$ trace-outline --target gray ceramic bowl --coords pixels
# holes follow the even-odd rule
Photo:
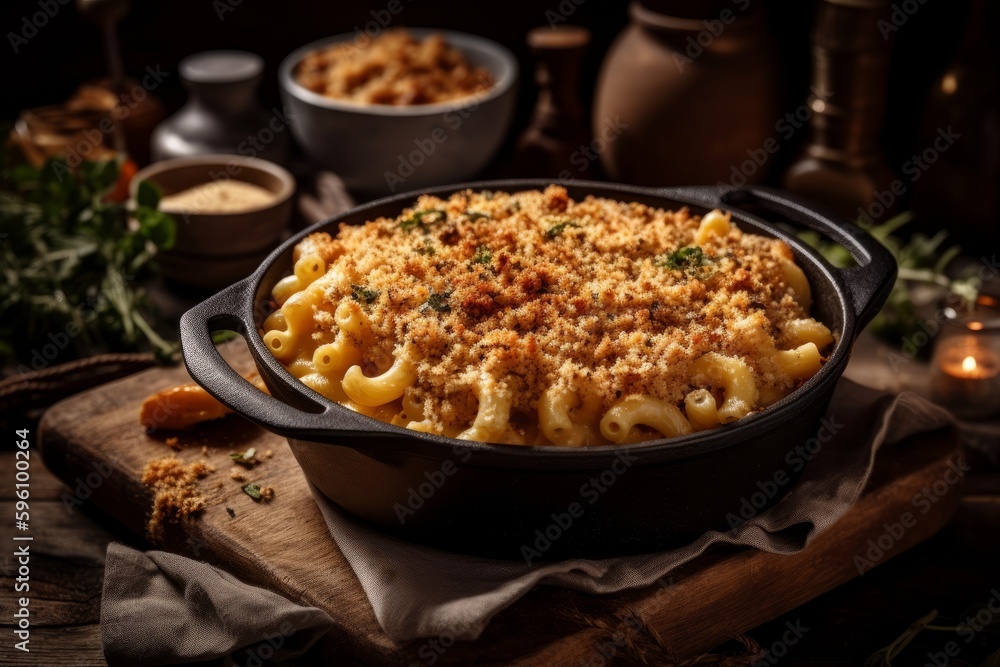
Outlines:
[[[245,276],[277,245],[290,220],[296,184],[291,174],[277,164],[257,158],[229,155],[205,155],[164,160],[143,168],[132,178],[129,192],[134,200],[140,181],[151,181],[167,196],[210,181],[229,178],[254,184],[274,193],[274,200],[265,206],[237,213],[186,213],[164,209],[173,214],[177,222],[177,236],[173,248],[160,254],[158,260],[163,274],[178,283],[200,289],[217,289]]]
[[[307,44],[288,55],[279,67],[279,82],[283,101],[294,138],[314,162],[338,174],[352,191],[373,195],[399,192],[468,179],[487,165],[502,143],[513,116],[516,98],[517,63],[513,55],[503,46],[481,37],[453,31],[407,28],[408,32],[419,39],[436,32],[462,52],[471,64],[489,69],[496,83],[486,94],[444,103],[412,106],[365,105],[329,98],[306,89],[294,80],[295,67],[310,53],[328,45],[354,40],[354,33],[346,33]]]

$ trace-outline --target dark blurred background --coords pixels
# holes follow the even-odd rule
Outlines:
[[[176,74],[177,63],[186,55],[205,50],[236,49],[258,53],[265,58],[268,69],[261,92],[265,106],[278,103],[276,71],[281,59],[299,46],[330,35],[347,32],[372,20],[371,11],[384,8],[385,2],[330,2],[322,0],[297,0],[277,3],[258,0],[143,0],[134,4],[121,29],[121,44],[127,72],[135,75],[153,63],[174,74],[157,91],[171,111],[183,104],[184,95]],[[969,0],[927,1],[895,35],[887,117],[883,140],[891,164],[904,162],[914,148],[928,89],[953,56],[965,22]],[[24,108],[58,102],[69,96],[82,81],[107,73],[99,27],[81,19],[72,3],[68,3],[16,56],[8,44],[3,48],[5,92],[0,103],[0,118],[13,119]],[[393,25],[453,29],[486,36],[507,46],[517,55],[522,67],[520,113],[512,137],[525,125],[534,103],[533,66],[523,37],[530,28],[547,25],[546,10],[559,11],[560,0],[511,0],[480,3],[437,0],[430,2],[409,1]],[[809,39],[816,2],[793,0],[767,3],[772,33],[779,47],[786,78],[786,96],[781,108],[793,109],[808,96],[810,64]],[[578,5],[562,0],[576,8],[566,22],[586,26],[594,36],[587,57],[582,97],[591,100],[599,66],[610,44],[628,22],[628,2],[589,0]],[[4,33],[19,29],[22,15],[38,10],[37,0],[6,1],[1,10]]]
[[[372,20],[371,12],[386,7],[384,2],[365,3],[306,0],[279,3],[250,0],[147,0],[135,3],[120,29],[126,72],[135,75],[154,64],[173,74],[155,91],[171,113],[186,99],[176,73],[179,59],[198,51],[236,48],[261,54],[268,65],[260,96],[267,107],[278,104],[277,68],[283,57],[302,44],[337,33],[350,32]],[[529,122],[536,97],[533,61],[524,40],[527,30],[547,24],[546,11],[565,12],[568,23],[586,26],[593,36],[585,61],[581,96],[587,108],[593,96],[600,65],[614,39],[629,22],[627,2],[554,0],[477,3],[446,0],[432,3],[401,0],[404,8],[392,25],[454,29],[486,36],[511,48],[521,63],[520,93],[517,116],[500,158],[509,155],[514,141]],[[7,37],[4,53],[5,92],[0,103],[0,118],[11,121],[22,109],[64,101],[83,81],[107,74],[99,27],[82,19],[72,1],[60,7],[60,12],[14,55],[10,42],[10,31],[20,32],[23,16],[38,11],[38,0],[19,0],[3,3],[1,24]],[[970,0],[911,2],[919,10],[907,15],[905,24],[894,32],[886,111],[880,139],[888,167],[896,172],[922,144],[920,134],[929,91],[953,58],[967,21]],[[771,35],[780,51],[781,79],[779,109],[792,110],[807,99],[810,82],[810,37],[817,5],[814,1],[765,2]],[[784,143],[768,170],[768,181],[776,184],[809,137],[809,131],[801,131]],[[995,188],[997,183],[982,183],[982,187]],[[906,208],[908,192],[899,207]]]

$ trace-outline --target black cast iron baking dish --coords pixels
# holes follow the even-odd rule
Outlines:
[[[815,315],[836,333],[838,340],[825,366],[802,387],[769,408],[727,426],[682,437],[628,445],[579,448],[509,446],[469,442],[407,430],[356,413],[321,396],[298,382],[267,350],[257,328],[273,308],[271,290],[276,281],[290,272],[293,247],[307,234],[323,230],[335,233],[339,223],[359,224],[379,216],[395,216],[424,192],[444,197],[466,188],[513,191],[545,188],[548,180],[506,180],[453,185],[393,196],[369,203],[299,233],[273,252],[253,275],[201,303],[181,317],[181,337],[185,362],[192,377],[232,410],[287,439],[306,476],[322,493],[355,516],[399,537],[459,552],[515,559],[591,558],[658,551],[690,541],[708,529],[729,529],[728,517],[739,515],[744,502],[774,504],[793,484],[768,485],[781,470],[793,481],[803,465],[795,450],[814,438],[857,335],[884,303],[897,271],[893,257],[871,236],[781,192],[764,188],[693,187],[658,189],[578,181],[566,187],[576,200],[589,194],[667,208],[686,206],[698,214],[714,208],[729,210],[741,229],[785,240],[812,283]],[[273,397],[259,391],[228,366],[214,348],[210,334],[223,329],[243,333],[258,368]],[[787,228],[764,219],[814,229],[849,249],[858,266],[835,270]]]

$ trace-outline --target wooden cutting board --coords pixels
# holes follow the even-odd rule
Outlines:
[[[277,591],[293,600],[325,610],[337,624],[328,637],[329,649],[346,664],[410,665],[435,664],[579,664],[600,657],[597,646],[608,643],[616,655],[667,660],[701,654],[859,575],[854,557],[869,550],[869,541],[914,508],[914,495],[933,485],[960,453],[956,437],[948,431],[922,436],[883,451],[867,491],[849,513],[801,554],[785,556],[720,547],[671,575],[669,584],[600,598],[541,586],[493,620],[479,640],[441,648],[449,639],[395,645],[381,630],[355,575],[331,538],[286,441],[233,415],[181,438],[176,456],[185,461],[206,460],[219,470],[198,483],[209,504],[203,515],[171,530],[156,546],[217,564],[244,580]],[[148,436],[138,423],[138,406],[149,393],[190,380],[183,368],[157,369],[140,373],[65,400],[49,410],[43,419],[41,437],[44,462],[85,502],[95,504],[137,533],[143,534],[153,494],[139,481],[146,462],[174,453],[164,436]],[[959,499],[953,487],[886,550],[878,565],[934,534],[950,519]],[[254,503],[228,475],[232,463],[228,454],[251,447],[274,454],[251,472],[253,480],[272,485],[277,493],[272,503]],[[238,371],[249,370],[253,364],[241,340],[224,345],[224,355]],[[627,643],[616,633],[635,624],[640,618],[645,627],[630,631]]]

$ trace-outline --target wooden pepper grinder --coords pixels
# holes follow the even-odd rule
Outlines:
[[[127,14],[130,8],[130,0],[77,0],[76,5],[81,14],[91,21],[101,24],[104,34],[106,54],[111,81],[116,88],[116,92],[121,92],[124,87],[125,80],[123,63],[119,46],[117,25]]]
[[[789,168],[784,180],[786,189],[819,202],[853,220],[866,218],[872,222],[886,219],[894,207],[896,195],[890,189],[893,178],[877,140],[883,123],[891,46],[874,27],[889,5],[889,0],[822,0],[818,5],[813,40],[813,80],[812,93],[807,103],[812,113],[810,120],[812,135],[803,155]]]
[[[525,177],[552,178],[562,181],[591,178],[594,174],[594,162],[587,157],[585,150],[591,140],[585,112],[579,97],[579,89],[583,60],[592,35],[586,28],[575,26],[537,27],[528,33],[526,41],[537,62],[536,71],[536,83],[539,88],[538,98],[531,123],[518,140],[509,173]]]
[[[125,76],[122,56],[118,40],[118,24],[127,14],[130,8],[130,0],[77,0],[76,5],[79,12],[89,20],[101,25],[104,32],[105,48],[112,91],[115,95],[121,95],[125,89]],[[114,137],[116,150],[120,153],[125,153],[125,138],[117,123]]]
[[[954,59],[932,88],[918,146],[926,168],[914,185],[913,207],[917,215],[919,228],[931,235],[943,228],[949,229],[948,243],[959,242],[967,254],[979,256],[978,249],[991,250],[1000,244],[1000,170],[1000,46],[994,36],[995,27],[1000,19],[1000,4],[993,0],[972,0],[965,30]]]

